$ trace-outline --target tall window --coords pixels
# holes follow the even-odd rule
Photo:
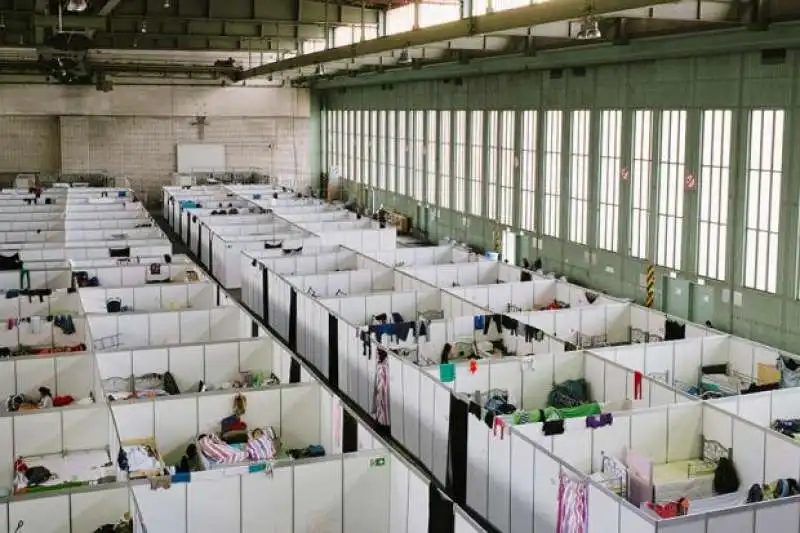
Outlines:
[[[332,163],[337,172],[336,175],[340,176],[342,172],[342,156],[343,134],[343,110],[336,110],[334,113],[334,140],[333,144],[334,148],[334,157]]]
[[[369,112],[370,130],[370,141],[369,145],[370,150],[369,155],[370,157],[368,175],[368,181],[370,185],[374,187],[377,186],[378,174],[378,120],[378,111],[373,110]]]
[[[484,118],[483,111],[471,111],[470,121],[471,139],[471,159],[469,172],[470,180],[470,193],[469,214],[481,216],[482,212],[481,205],[482,199],[481,186],[483,175],[483,154]]]
[[[351,130],[354,113],[351,109],[347,111],[343,111],[343,125],[342,166],[341,171],[344,178],[351,181],[353,178],[351,171],[351,162],[350,158],[352,153],[352,135]]]
[[[396,112],[390,109],[387,113],[387,121],[386,125],[387,131],[387,156],[386,161],[387,183],[387,190],[391,192],[396,191],[396,179],[397,173],[396,164],[396,160],[399,142],[397,138],[396,119]]]
[[[656,253],[656,263],[665,267],[677,270],[681,269],[682,222],[684,192],[685,186],[685,159],[686,111],[680,110],[668,110],[661,113],[660,144],[658,186],[658,233]]]
[[[454,111],[453,140],[454,155],[453,162],[454,166],[453,171],[455,177],[454,184],[455,189],[454,194],[454,209],[459,212],[465,212],[466,208],[465,199],[466,181],[467,177],[466,168],[466,156],[467,152],[466,137],[466,111]]]
[[[572,112],[570,160],[570,240],[582,244],[587,244],[588,198],[589,168],[589,152],[591,112],[587,110],[577,110]]]
[[[386,120],[387,111],[383,110],[378,112],[378,129],[377,138],[378,150],[377,173],[377,187],[381,190],[386,190],[387,144],[387,138],[386,129],[387,125]]]
[[[774,293],[777,287],[778,238],[783,155],[784,110],[753,110],[750,116],[750,130],[746,203],[744,281],[746,287]]]
[[[450,208],[450,182],[453,177],[451,174],[451,111],[440,111],[439,120],[439,176],[440,181],[438,205],[445,208]]]
[[[397,111],[397,151],[396,174],[396,192],[401,195],[406,195],[407,166],[408,152],[407,122],[406,111]]]
[[[599,181],[599,199],[597,243],[600,248],[614,252],[618,252],[619,208],[619,195],[620,187],[622,111],[618,110],[604,110],[601,114],[599,153],[600,170]]]
[[[424,120],[425,116],[425,111],[414,111],[411,116],[413,137],[412,146],[413,153],[411,163],[412,170],[411,177],[410,192],[415,199],[421,201],[423,200],[424,188],[423,175],[424,177],[424,150],[425,146],[424,142],[425,126]]]
[[[333,134],[332,121],[333,111],[325,109],[321,114],[321,117],[323,121],[322,131],[323,131],[322,139],[323,147],[322,151],[324,159],[323,162],[323,169],[330,168],[332,157],[332,140]]]
[[[358,110],[354,112],[353,140],[352,141],[353,146],[352,161],[352,165],[353,179],[359,183],[363,182],[362,155],[364,140],[362,133],[362,111]]]
[[[562,111],[550,110],[545,112],[544,181],[544,211],[543,232],[553,237],[560,238],[560,210],[561,176],[562,125],[563,115]]]
[[[731,154],[732,110],[708,110],[703,112],[702,120],[701,161],[700,174],[698,182],[699,192],[698,265],[698,275],[721,280],[726,279],[726,263],[727,213]]]
[[[536,164],[537,120],[537,112],[532,110],[522,112],[521,123],[520,173],[521,179],[521,197],[520,228],[535,232],[535,218]]]
[[[425,151],[426,163],[426,201],[432,204],[436,204],[436,184],[437,170],[436,166],[437,154],[437,112],[432,110],[426,111],[426,147]]]
[[[513,203],[514,165],[514,149],[515,117],[513,111],[503,111],[501,117],[501,123],[500,166],[499,170],[500,176],[500,199],[501,203],[500,208],[500,223],[511,226],[513,222],[514,201]]]
[[[488,111],[488,134],[487,143],[488,147],[487,168],[487,175],[488,179],[486,216],[492,220],[497,219],[496,205],[497,207],[497,184],[498,186],[497,173],[498,152],[500,149],[500,128],[499,119],[500,115],[498,111]]]
[[[329,173],[337,166],[337,139],[338,133],[337,114],[337,110],[330,110],[327,117],[328,137],[327,146],[328,150],[327,165],[327,169]]]
[[[653,112],[648,110],[636,110],[633,118],[632,167],[628,177],[631,183],[631,256],[646,259],[648,251],[650,213],[650,194],[653,154],[652,138],[653,134]]]

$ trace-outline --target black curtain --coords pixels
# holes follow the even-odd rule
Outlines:
[[[198,239],[197,256],[198,260],[202,265],[202,227],[199,223],[198,226]]]
[[[342,431],[343,435],[342,440],[342,453],[348,453],[358,451],[358,425],[354,417],[350,413],[350,412],[342,408]]]
[[[269,318],[269,304],[268,300],[269,286],[268,278],[269,280],[268,269],[264,268],[261,272],[262,276],[262,316],[266,324],[270,325]]]
[[[453,533],[455,530],[453,508],[453,502],[447,498],[437,489],[435,485],[431,482],[429,485],[429,506],[428,533]]]
[[[293,356],[291,359],[289,377],[289,383],[299,383],[300,381],[301,368],[299,362]]]
[[[288,345],[289,349],[294,353],[297,353],[297,299],[297,295],[296,291],[293,287],[290,292],[289,320]]]
[[[466,494],[467,446],[467,421],[468,411],[467,404],[451,393],[449,413],[448,458],[446,477],[447,490],[453,495],[456,503],[462,505],[466,504]]]
[[[209,254],[208,267],[209,273],[213,275],[213,253],[212,255],[213,249],[213,236],[210,235],[209,244]]]
[[[329,349],[328,366],[328,378],[330,386],[334,388],[338,388],[338,367],[339,363],[338,350],[338,320],[334,315],[329,313],[328,326],[329,331],[328,336]]]
[[[259,331],[258,324],[255,320],[251,320],[251,337],[256,338],[259,336]]]

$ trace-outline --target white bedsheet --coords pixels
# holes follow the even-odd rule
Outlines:
[[[68,452],[64,454],[52,454],[41,456],[31,456],[23,458],[29,467],[38,466],[44,466],[58,477],[40,485],[44,486],[52,486],[67,482],[81,481],[86,482],[94,481],[106,476],[116,476],[117,472],[113,464],[107,467],[102,466],[111,462],[107,450],[90,450],[84,451]]]

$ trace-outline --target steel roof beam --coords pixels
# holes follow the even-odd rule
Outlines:
[[[243,72],[243,79],[323,63],[366,55],[384,53],[392,50],[426,45],[434,42],[447,41],[467,37],[506,31],[512,29],[581,18],[587,14],[586,0],[558,0],[464,19],[439,25],[335,48],[261,66]],[[608,0],[595,6],[593,13],[598,15],[651,6],[673,3],[676,0]]]

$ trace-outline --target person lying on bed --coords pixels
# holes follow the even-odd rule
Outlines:
[[[277,455],[277,439],[271,427],[264,430],[258,428],[249,433],[246,443],[230,445],[216,435],[200,435],[197,442],[197,447],[204,456],[214,463],[223,464],[233,464],[246,461],[258,461],[273,460]]]

